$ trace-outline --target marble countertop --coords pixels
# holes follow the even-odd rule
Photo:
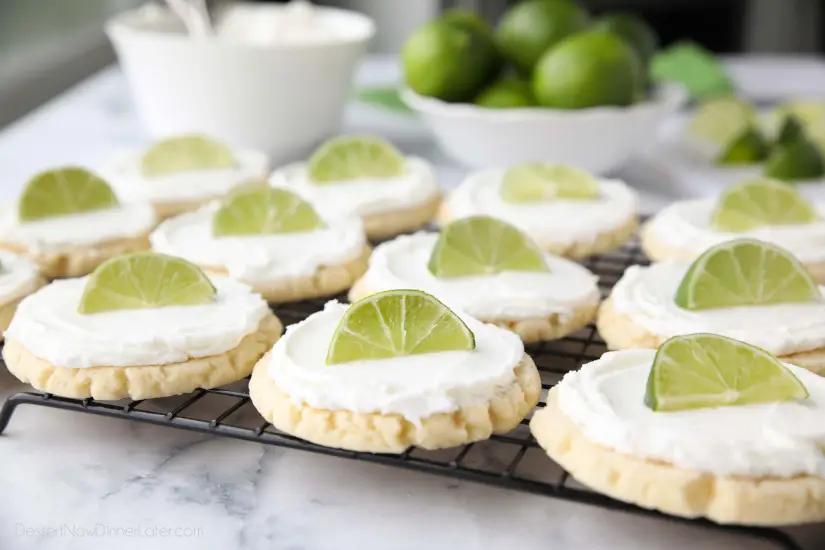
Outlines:
[[[0,495],[0,549],[83,549],[223,550],[232,549],[309,550],[376,549],[446,549],[551,548],[561,550],[770,550],[772,545],[694,527],[393,468],[146,425],[38,407],[21,406],[0,441]],[[125,85],[118,70],[109,69],[0,133],[0,194],[8,201],[31,173],[50,164],[70,163],[96,166],[116,149],[142,145],[146,140],[134,115]],[[433,159],[446,186],[455,183],[464,172],[444,159],[416,123],[353,105],[347,113],[347,130],[379,131],[398,141],[401,147]],[[825,526],[810,526],[792,531],[807,549],[822,548]],[[0,399],[23,388],[4,370],[0,374]],[[361,75],[364,82],[386,77],[386,73],[367,66]],[[647,208],[655,207],[661,197],[646,195]]]

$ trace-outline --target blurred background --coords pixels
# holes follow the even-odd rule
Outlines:
[[[143,4],[145,0],[0,0],[0,127],[6,124],[114,60],[114,55],[103,33],[102,24],[111,14]],[[664,45],[689,37],[718,53],[789,53],[812,55],[825,51],[823,4],[817,0],[580,0],[594,14],[615,10],[634,10],[655,27]],[[378,22],[378,34],[371,44],[372,53],[396,53],[405,37],[414,29],[441,11],[454,7],[469,7],[477,10],[492,22],[513,2],[506,0],[323,0],[316,3],[346,7],[367,13]]]

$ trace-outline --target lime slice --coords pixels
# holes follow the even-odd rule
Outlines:
[[[788,145],[801,139],[805,139],[805,131],[801,122],[793,115],[788,115],[783,120],[775,142],[779,145]]]
[[[311,205],[293,192],[283,189],[268,187],[251,187],[245,191],[233,193],[213,215],[212,222],[212,231],[214,236],[252,235],[303,232],[325,227],[325,225]]]
[[[792,116],[805,127],[819,122],[825,120],[825,102],[819,100],[803,99],[788,102],[780,105],[770,113],[768,114],[767,119],[768,126],[773,126],[778,131],[786,117]]]
[[[118,204],[117,198],[107,183],[97,176],[82,168],[68,167],[40,173],[30,180],[24,189],[18,201],[18,219],[22,222],[32,221],[76,213],[100,210],[112,207]]]
[[[212,302],[216,291],[212,284],[206,276],[197,266],[180,258],[149,252],[140,252],[112,258],[100,265],[89,277],[77,311],[82,314],[89,314],[109,311],[207,304]]]
[[[711,215],[711,225],[714,230],[725,232],[744,232],[758,227],[772,225],[801,225],[815,222],[821,218],[813,205],[809,202],[790,185],[778,181],[762,178],[754,178],[730,187],[721,195]]]
[[[672,411],[777,402],[808,398],[809,393],[806,388],[794,374],[772,355],[761,349],[734,339],[712,334],[691,334],[672,338],[663,343],[656,354],[649,376],[644,400],[646,405],[654,411]]]
[[[763,161],[767,158],[770,151],[769,144],[757,130],[752,127],[748,127],[744,132],[732,140],[722,152],[716,160],[716,163],[722,165],[744,165],[757,163]]]
[[[317,150],[308,161],[308,173],[310,180],[316,183],[330,183],[363,179],[386,179],[403,175],[405,168],[405,158],[391,143],[378,137],[368,136],[343,136],[328,141]]]
[[[802,263],[787,251],[777,246],[753,239],[739,239],[719,244],[708,249],[694,261],[683,278],[677,291],[675,299],[676,305],[684,309],[695,310],[784,303],[802,303],[819,299],[821,295],[818,285]]]
[[[351,305],[337,327],[328,350],[327,364],[335,364],[361,360],[382,359],[446,351],[475,349],[474,335],[459,317],[433,296],[417,290],[392,290],[371,295]]]
[[[816,179],[825,175],[825,162],[823,162],[823,154],[813,142],[806,138],[802,138],[785,145],[780,145],[774,149],[767,160],[764,171],[764,175],[787,181]]]
[[[221,143],[201,135],[187,135],[165,139],[158,142],[146,151],[141,160],[140,170],[143,176],[149,178],[184,172],[212,170],[230,168],[235,167],[235,159],[230,149]]]
[[[712,142],[720,146],[725,146],[742,134],[748,128],[754,126],[756,119],[755,109],[745,101],[734,96],[721,96],[702,102],[697,109],[696,114],[688,128],[689,134],[701,140]]]
[[[438,278],[445,278],[475,275],[489,275],[506,271],[545,272],[549,270],[542,252],[529,237],[510,224],[489,216],[475,216],[461,219],[451,223],[442,230],[432,252],[428,265],[429,271]]]
[[[572,199],[589,199],[599,196],[599,181],[586,171],[562,164],[552,164],[532,163],[514,167],[508,170],[504,176],[500,190],[501,199],[509,203],[532,202],[561,198]]]

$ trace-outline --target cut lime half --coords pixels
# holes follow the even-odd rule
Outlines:
[[[589,199],[599,196],[599,181],[586,171],[567,165],[557,164],[529,163],[511,168],[505,174],[500,189],[500,194],[503,201],[512,203],[531,202],[558,199]]]
[[[140,167],[141,173],[144,177],[151,178],[184,172],[201,171],[231,168],[235,166],[235,160],[232,152],[226,145],[207,137],[199,135],[186,135],[165,139],[156,143],[147,150],[142,157]]]
[[[118,204],[117,198],[107,183],[91,172],[82,168],[68,167],[40,173],[30,180],[24,189],[18,201],[18,219],[22,222],[33,221],[71,214],[100,210],[110,208]]]
[[[781,225],[801,225],[813,223],[819,220],[820,216],[815,207],[789,184],[765,178],[753,178],[729,187],[720,197],[711,215],[710,225],[715,231],[730,232],[745,232],[762,226]]]
[[[542,252],[530,238],[513,226],[498,219],[486,216],[476,216],[458,220],[445,227],[440,234],[429,259],[428,268],[435,277],[444,278],[478,275],[490,275],[506,271],[545,272],[549,270]]]
[[[310,204],[295,193],[284,189],[268,187],[250,187],[244,191],[231,194],[220,208],[214,212],[212,220],[212,232],[215,237],[272,234],[312,231],[324,227],[324,223]]]
[[[663,343],[657,352],[648,378],[645,396],[645,404],[654,411],[672,411],[777,402],[808,398],[808,391],[799,379],[775,357],[761,349],[737,340],[713,334],[692,334],[672,338]]]
[[[431,295],[415,290],[392,290],[371,295],[351,305],[340,322],[332,338],[327,355],[327,364],[345,363],[360,360],[383,359],[438,352],[475,349],[475,341],[473,333],[457,315]]]
[[[703,141],[711,142],[721,147],[726,146],[747,129],[754,126],[756,122],[756,111],[748,102],[731,95],[727,95],[710,99],[701,103],[698,107],[695,115],[688,128],[688,133],[692,136]]]
[[[739,239],[722,243],[710,248],[695,260],[683,278],[676,294],[675,302],[679,307],[690,310],[696,310],[768,304],[809,302],[820,298],[821,294],[818,285],[802,263],[788,252],[777,246],[753,239]]]
[[[207,304],[213,301],[216,290],[204,273],[195,265],[180,258],[149,252],[139,252],[113,258],[103,263],[92,273],[87,282],[78,307],[78,312],[82,314],[90,314],[110,311],[196,305]]]
[[[307,167],[309,179],[314,183],[323,184],[361,179],[388,179],[403,175],[405,170],[405,158],[391,143],[378,137],[354,135],[335,138],[322,145],[309,159]]]

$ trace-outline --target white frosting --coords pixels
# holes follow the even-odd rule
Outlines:
[[[507,203],[500,197],[500,189],[506,170],[488,170],[471,174],[449,196],[447,204],[452,219],[457,219],[477,215],[489,215],[505,220],[528,233],[543,246],[550,244],[569,244],[595,241],[599,235],[619,229],[637,215],[639,199],[637,193],[620,180],[600,180],[600,194],[598,198],[577,200],[567,199],[519,204]]]
[[[25,257],[11,252],[0,250],[0,305],[8,304],[31,293],[37,288],[40,279],[36,265]]]
[[[271,351],[268,372],[273,381],[298,404],[305,404],[316,408],[364,413],[398,414],[414,422],[437,413],[448,412],[489,400],[515,380],[514,368],[524,356],[523,344],[515,334],[492,325],[484,324],[470,317],[462,317],[475,336],[477,349],[469,351],[452,351],[376,360],[358,361],[327,366],[325,359],[334,332],[347,309],[346,305],[331,302],[320,312],[295,325],[290,326]]]
[[[22,301],[5,336],[16,340],[36,356],[58,367],[85,368],[96,366],[118,366],[165,365],[227,352],[237,346],[241,339],[257,330],[260,322],[269,312],[266,302],[242,283],[226,278],[213,278],[217,291],[214,303],[194,306],[174,306],[152,309],[124,310],[82,315],[76,311],[88,277],[54,281]]]
[[[402,176],[386,179],[368,179],[319,184],[310,181],[307,174],[306,163],[298,163],[287,166],[273,173],[271,179],[272,185],[287,187],[303,196],[323,213],[337,217],[355,215],[359,216],[415,207],[430,200],[439,192],[431,165],[425,160],[415,157],[408,157],[406,161],[406,171]]]
[[[252,284],[269,282],[275,280],[313,275],[320,267],[343,264],[359,256],[367,243],[361,219],[354,217],[324,220],[328,226],[314,231],[265,235],[216,237],[212,235],[212,216],[216,206],[210,206],[203,209],[166,220],[150,236],[153,250],[182,257],[202,266],[227,268],[230,277]]]
[[[809,263],[825,261],[825,220],[810,224],[766,226],[739,233],[726,233],[713,230],[710,225],[711,215],[716,203],[716,199],[699,199],[673,203],[656,215],[650,222],[650,230],[659,244],[667,247],[690,252],[697,256],[712,246],[730,240],[746,237],[757,239],[775,244],[788,250],[804,262]],[[815,205],[825,219],[825,203]]]
[[[672,412],[653,412],[644,403],[646,383],[656,350],[631,350],[606,353],[602,358],[566,375],[557,387],[559,407],[566,417],[576,424],[589,440],[624,454],[661,461],[677,466],[722,476],[730,475],[790,477],[803,474],[825,477],[825,424],[821,421],[825,413],[825,378],[793,365],[786,365],[809,390],[808,400]]]
[[[723,308],[692,311],[679,308],[674,301],[678,287],[691,263],[680,261],[668,261],[647,267],[635,266],[629,267],[622,278],[614,287],[611,297],[615,310],[631,318],[633,322],[662,337],[702,332],[719,334],[750,343],[777,355],[784,355],[825,347],[825,294],[821,299],[808,303],[794,303]]]
[[[401,236],[378,246],[374,251],[366,274],[367,288],[373,291],[407,288],[423,290],[437,297],[451,307],[465,312],[479,319],[494,320],[546,317],[557,313],[564,321],[578,309],[595,306],[600,298],[596,276],[579,264],[546,254],[545,260],[550,272],[521,272],[509,271],[496,274],[453,278],[436,278],[427,267],[432,250],[438,238],[438,234],[421,232],[408,236]]]
[[[101,174],[115,189],[119,195],[134,200],[148,201],[157,204],[199,201],[204,201],[224,195],[234,187],[252,180],[266,177],[268,169],[268,159],[265,154],[254,151],[233,151],[236,166],[228,168],[183,172],[148,178],[144,177],[141,173],[140,167],[143,151],[123,154],[102,170]]]
[[[48,251],[78,245],[92,245],[112,240],[136,237],[147,234],[157,223],[156,213],[149,203],[141,202],[123,203],[107,209],[59,216],[36,221],[22,222],[18,220],[16,206],[6,208],[0,215],[0,240],[21,245],[32,250],[43,250]]]

